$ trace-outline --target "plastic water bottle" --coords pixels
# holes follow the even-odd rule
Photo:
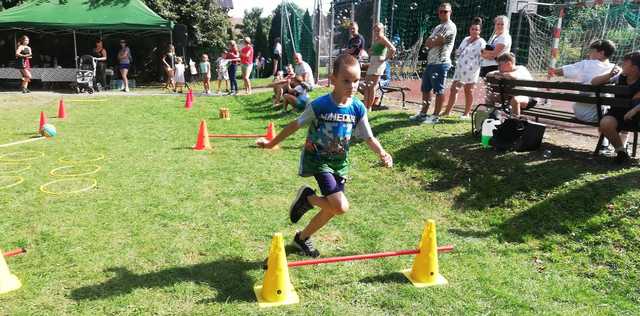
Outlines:
[[[499,120],[491,119],[487,119],[482,123],[481,143],[483,147],[490,147],[489,142],[489,141],[493,135],[493,132],[496,128],[501,122]]]

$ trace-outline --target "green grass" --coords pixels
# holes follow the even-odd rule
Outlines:
[[[637,315],[640,311],[640,219],[640,167],[613,168],[607,159],[594,159],[587,153],[544,144],[554,155],[546,160],[540,152],[499,155],[479,147],[479,141],[468,136],[468,125],[449,120],[435,127],[410,125],[404,112],[373,112],[370,119],[374,132],[396,161],[393,169],[382,168],[363,142],[352,147],[352,173],[346,189],[352,209],[319,232],[314,241],[325,257],[416,247],[426,218],[437,220],[438,244],[455,244],[456,252],[440,255],[440,271],[451,283],[445,287],[414,289],[397,271],[411,267],[411,256],[291,269],[291,277],[302,304],[261,311],[256,304],[251,287],[264,276],[260,267],[274,232],[283,232],[287,240],[311,218],[307,216],[297,225],[288,224],[286,211],[297,186],[315,181],[296,176],[299,152],[305,133],[300,131],[275,151],[258,150],[250,140],[213,140],[214,151],[197,153],[188,148],[195,143],[199,119],[206,119],[211,133],[262,133],[270,120],[280,129],[296,115],[273,112],[268,93],[247,96],[197,99],[192,111],[184,111],[182,96],[107,97],[108,102],[77,102],[77,97],[66,97],[68,120],[49,119],[61,133],[54,139],[0,149],[0,154],[29,150],[43,152],[45,157],[28,162],[32,168],[19,173],[26,182],[0,192],[0,246],[4,251],[21,246],[28,248],[28,254],[7,259],[12,271],[25,283],[21,290],[0,296],[0,315],[52,315],[75,314],[160,315],[329,314],[333,315],[374,314],[583,314]],[[54,96],[0,96],[0,144],[27,138],[34,132],[40,110],[54,115],[57,102]],[[103,167],[95,176],[97,188],[85,194],[50,196],[38,191],[39,186],[55,179],[48,172],[63,165],[57,159],[89,157],[104,153],[106,159],[92,163]],[[217,108],[230,107],[232,120],[217,120]],[[92,171],[91,166],[80,166],[67,172]],[[80,183],[50,189],[80,189]],[[289,260],[301,259],[298,254],[289,254]]]

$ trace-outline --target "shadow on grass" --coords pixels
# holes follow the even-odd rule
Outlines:
[[[540,238],[552,234],[564,234],[573,233],[577,239],[581,240],[593,236],[598,235],[604,230],[617,226],[618,222],[611,219],[582,227],[591,218],[608,209],[608,206],[614,198],[637,188],[640,183],[640,170],[612,177],[604,177],[598,180],[589,182],[565,193],[558,194],[539,203],[496,226],[495,230],[507,241],[522,242],[528,237]]]
[[[463,191],[455,197],[454,206],[461,210],[503,206],[509,200],[515,197],[523,199],[537,200],[544,197],[558,186],[568,181],[579,178],[586,174],[599,174],[611,171],[611,164],[603,159],[594,158],[587,153],[573,151],[567,148],[544,143],[542,148],[535,152],[499,154],[492,150],[482,148],[477,140],[467,134],[444,137],[431,138],[416,142],[393,153],[397,167],[415,167],[421,169],[431,169],[435,179],[424,180],[424,189],[428,191],[445,192],[458,187],[464,187]],[[543,156],[543,150],[549,150],[554,156],[548,159]]]
[[[217,297],[200,302],[205,303],[211,301],[218,302],[241,301],[255,301],[252,287],[254,280],[247,275],[247,271],[260,269],[262,262],[250,262],[237,258],[231,258],[211,262],[182,267],[177,267],[144,274],[135,274],[123,267],[116,267],[106,270],[116,274],[113,278],[101,284],[86,286],[71,291],[71,298],[77,301],[84,300],[97,300],[130,293],[136,289],[143,288],[157,288],[168,287],[183,282],[193,282],[209,286],[217,291]]]
[[[410,282],[402,273],[398,272],[392,272],[387,274],[368,277],[364,278],[359,281],[361,283],[410,283]]]
[[[170,149],[172,150],[194,150],[193,147],[189,146],[183,146],[181,147],[174,147]]]

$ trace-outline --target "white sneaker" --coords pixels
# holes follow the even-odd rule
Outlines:
[[[124,91],[125,92],[129,92],[130,91],[129,88],[125,88]]]
[[[423,124],[435,124],[439,123],[439,117],[437,116],[429,116],[427,119],[421,122]]]
[[[471,119],[470,115],[462,115],[458,118],[461,120],[466,121],[472,120]]]
[[[420,112],[413,116],[410,116],[409,119],[410,121],[419,122],[423,122],[427,120],[430,116],[426,114]]]

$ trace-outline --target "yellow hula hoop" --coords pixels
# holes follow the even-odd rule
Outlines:
[[[20,176],[0,176],[0,179],[4,178],[8,178],[12,177],[16,179],[17,179],[17,181],[11,184],[4,186],[0,187],[0,190],[10,188],[17,185],[22,184],[20,183],[24,182],[24,178]]]
[[[23,171],[27,170],[31,168],[31,166],[30,164],[26,164],[24,168],[16,170],[6,171],[0,170],[0,175],[2,174],[19,173]],[[23,165],[23,163],[15,162],[0,162],[0,165]]]
[[[72,166],[64,166],[56,168],[52,170],[48,173],[52,176],[63,177],[72,177],[89,175],[94,174],[101,170],[102,167],[98,165],[85,165],[88,166],[93,166],[96,168],[93,170],[88,172],[75,174],[58,174],[57,171],[76,167],[78,166],[76,166],[70,165]]]
[[[44,184],[40,186],[40,191],[47,194],[53,195],[72,194],[85,192],[90,190],[96,187],[97,185],[97,180],[92,178],[70,178],[68,179],[61,179],[52,181]],[[56,183],[63,182],[75,181],[78,180],[88,180],[93,181],[91,185],[84,188],[78,190],[66,191],[53,192],[46,189],[49,185]]]
[[[0,161],[9,162],[20,162],[34,160],[45,156],[45,152],[31,151],[23,151],[21,152],[17,152],[9,153],[2,155],[0,155]],[[37,154],[33,156],[20,159],[8,159],[4,157],[8,157],[15,156],[21,154],[25,154],[23,153],[33,153]]]
[[[96,158],[90,159],[82,160],[64,159],[68,157],[62,157],[57,160],[61,163],[80,163],[93,162],[101,160],[105,158],[105,155],[103,154],[98,154]]]

